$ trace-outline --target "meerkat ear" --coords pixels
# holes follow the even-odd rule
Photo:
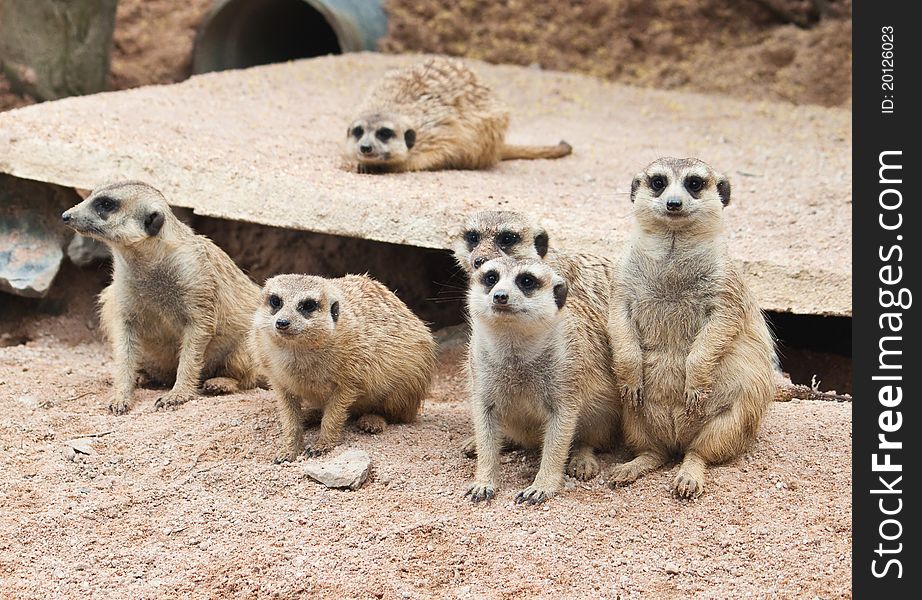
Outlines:
[[[330,311],[333,322],[336,323],[338,320],[340,312],[340,308],[339,301],[333,301],[330,307]]]
[[[160,231],[164,222],[164,215],[159,211],[153,211],[146,216],[143,223],[145,232],[152,237],[157,235]]]
[[[539,229],[534,238],[534,243],[535,249],[540,258],[544,258],[547,253],[549,244],[549,237],[546,231],[542,229]]]
[[[559,281],[559,282],[555,284],[553,288],[553,292],[556,304],[559,309],[563,308],[567,298],[568,294],[568,287],[567,283],[563,281]]]
[[[406,147],[410,149],[415,145],[416,139],[416,133],[414,129],[407,129],[404,135]]]
[[[638,175],[632,180],[630,198],[632,203],[634,203],[637,190],[638,190],[641,184],[641,177]]]
[[[723,206],[727,206],[730,202],[731,196],[731,188],[729,180],[725,178],[720,178],[717,182],[716,186],[721,202]]]

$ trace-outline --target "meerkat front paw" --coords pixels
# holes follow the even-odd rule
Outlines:
[[[580,453],[574,455],[569,462],[566,470],[567,474],[577,479],[584,481],[590,480],[598,476],[601,471],[600,465],[595,456],[591,453]]]
[[[681,499],[692,499],[700,496],[704,488],[704,477],[683,468],[680,469],[673,483],[673,491],[676,496]]]
[[[556,489],[553,489],[548,486],[542,486],[538,484],[533,484],[518,493],[514,499],[517,504],[527,503],[533,505],[542,503],[551,497],[556,494]]]
[[[322,456],[330,452],[335,448],[336,444],[326,443],[318,441],[313,444],[306,446],[303,452],[304,456],[310,458]]]
[[[639,408],[643,406],[643,391],[642,386],[636,386],[622,385],[620,390],[622,401],[634,408]]]
[[[367,433],[376,434],[383,432],[387,426],[387,421],[379,415],[373,414],[364,414],[356,420],[356,426],[361,430]]]
[[[131,397],[119,396],[114,397],[109,406],[109,411],[115,415],[123,415],[129,412],[132,406]]]
[[[207,395],[221,395],[238,393],[240,389],[238,381],[234,379],[226,377],[214,377],[204,381],[202,385],[202,392]]]
[[[177,407],[188,402],[194,398],[195,394],[190,394],[175,392],[171,392],[159,397],[154,404],[154,408],[158,411]]]
[[[696,415],[701,413],[701,405],[709,396],[711,390],[706,388],[700,389],[696,389],[687,387],[685,391],[685,412],[689,415]]]
[[[627,485],[637,480],[645,472],[632,461],[626,463],[622,463],[614,466],[611,471],[609,477],[609,485],[612,487]]]
[[[302,449],[299,447],[291,447],[279,452],[273,460],[274,464],[280,464],[286,462],[295,462],[302,453]]]
[[[473,482],[468,487],[464,495],[465,497],[469,496],[472,502],[476,503],[489,501],[494,499],[496,486],[490,482]]]

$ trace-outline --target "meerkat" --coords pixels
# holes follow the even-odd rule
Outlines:
[[[671,455],[683,456],[672,490],[679,498],[694,498],[703,492],[706,466],[728,461],[744,451],[756,435],[761,420],[776,392],[773,365],[775,346],[762,312],[731,257],[723,231],[723,209],[730,201],[730,181],[698,159],[659,158],[633,179],[631,195],[636,226],[617,273],[617,284],[613,288],[610,324],[615,369],[626,405],[623,416],[626,443],[638,454],[633,460],[613,467],[610,484],[626,484],[665,464]]]
[[[286,440],[275,462],[295,461],[299,455],[316,456],[328,452],[339,443],[345,423],[351,414],[358,417],[356,424],[361,430],[371,433],[383,432],[388,422],[407,423],[414,420],[429,389],[435,364],[436,346],[429,329],[396,295],[380,283],[367,276],[351,275],[336,279],[290,274],[272,277],[264,283],[258,308],[253,313],[250,343],[277,398],[278,411]],[[320,419],[319,436],[305,451],[303,423]]]
[[[586,480],[600,472],[593,448],[612,446],[618,427],[620,405],[615,400],[617,389],[610,363],[610,350],[604,323],[592,323],[583,301],[569,296],[567,282],[546,263],[502,257],[486,262],[475,272],[469,290],[468,307],[472,330],[468,358],[472,418],[475,430],[477,453],[476,475],[465,493],[475,502],[491,500],[498,488],[499,454],[504,439],[527,448],[541,448],[541,464],[533,483],[516,495],[515,502],[542,503],[559,490],[568,460],[576,475]]]
[[[207,393],[229,393],[257,385],[256,369],[245,347],[250,317],[257,304],[259,289],[220,248],[176,218],[163,195],[150,185],[133,180],[100,187],[79,204],[62,213],[63,222],[78,233],[104,242],[113,255],[113,281],[99,296],[101,327],[114,348],[114,396],[109,409],[117,415],[131,410],[137,375],[142,370],[153,380],[173,386],[171,390],[155,400],[155,409],[179,406],[194,397],[200,388]]]
[[[345,158],[350,167],[361,173],[373,173],[453,169],[488,169],[503,160],[558,158],[571,154],[573,148],[563,140],[555,146],[514,146],[504,142],[509,124],[509,113],[496,99],[491,89],[480,80],[476,73],[458,59],[431,58],[411,67],[390,73],[371,92],[346,131]]]
[[[545,260],[567,283],[571,305],[580,305],[580,313],[585,313],[587,326],[596,327],[608,323],[609,297],[615,264],[609,258],[585,253],[564,253],[550,246],[548,233],[537,220],[514,211],[481,211],[467,217],[460,229],[453,233],[452,247],[456,261],[469,276],[490,259],[506,256],[520,261]],[[568,463],[568,474],[580,478],[591,478],[598,473],[597,461],[576,461]],[[462,442],[462,453],[472,459],[476,454],[476,437],[472,436]],[[515,446],[507,442],[506,447]]]

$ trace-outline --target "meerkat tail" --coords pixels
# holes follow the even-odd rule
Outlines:
[[[847,394],[838,394],[831,392],[823,392],[806,385],[801,385],[779,381],[776,390],[774,401],[779,402],[788,402],[794,399],[821,401],[848,402],[852,401],[851,395]]]
[[[572,153],[572,146],[568,143],[564,141],[560,141],[556,146],[537,146],[515,145],[503,144],[501,151],[501,160],[532,159],[551,159],[564,157]]]

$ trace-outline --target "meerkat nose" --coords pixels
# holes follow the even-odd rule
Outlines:
[[[494,303],[506,305],[508,301],[508,294],[505,292],[496,292],[493,296]]]
[[[69,213],[69,211],[65,211],[62,215],[62,219],[64,223],[69,223],[72,217]]]
[[[483,265],[486,261],[486,257],[479,257],[473,261],[473,266],[476,268],[474,269],[478,268]]]
[[[276,320],[275,325],[276,329],[281,330],[287,330],[290,325],[290,321],[286,319],[281,319]]]
[[[370,154],[372,151],[372,146],[370,145],[361,145],[360,148],[360,152],[363,154]]]
[[[672,211],[676,211],[681,209],[683,203],[681,199],[677,197],[672,197],[666,200],[666,204],[667,210]]]

